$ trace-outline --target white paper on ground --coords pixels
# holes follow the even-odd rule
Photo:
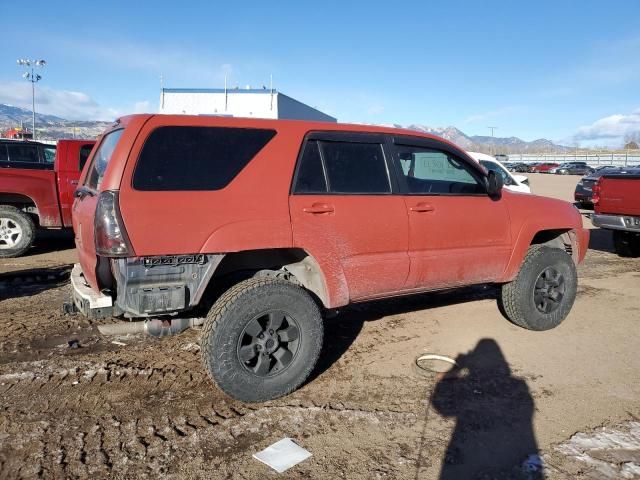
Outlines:
[[[279,473],[281,473],[312,456],[310,452],[296,444],[291,438],[285,438],[275,443],[263,450],[253,455],[253,457],[271,467]]]

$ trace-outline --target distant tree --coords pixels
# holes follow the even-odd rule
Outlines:
[[[636,150],[640,149],[640,147],[636,141],[630,141],[625,144],[624,149],[629,150]]]

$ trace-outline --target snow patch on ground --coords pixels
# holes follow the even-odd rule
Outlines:
[[[615,428],[604,427],[594,432],[588,433],[576,433],[566,442],[556,447],[557,451],[574,458],[591,466],[598,474],[598,478],[609,479],[616,479],[620,478],[629,479],[640,477],[640,422],[633,421]]]

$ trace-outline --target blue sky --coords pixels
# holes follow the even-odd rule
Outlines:
[[[527,140],[543,137],[573,145],[617,145],[625,134],[640,131],[640,1],[501,1],[331,2],[196,2],[125,2],[114,0],[110,2],[29,2],[28,10],[38,12],[32,16],[22,8],[2,8],[4,48],[0,52],[0,102],[30,108],[30,89],[15,61],[19,58],[44,58],[49,62],[37,87],[38,111],[75,119],[108,119],[138,111],[157,112],[161,74],[166,87],[221,87],[226,74],[230,85],[262,87],[273,74],[275,88],[346,122],[453,125],[468,134],[488,135],[487,126],[497,126],[496,136],[517,136]]]

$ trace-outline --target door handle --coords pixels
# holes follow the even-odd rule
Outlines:
[[[303,212],[308,213],[315,214],[332,213],[334,212],[334,208],[332,205],[315,203],[311,207],[307,207],[303,208]]]
[[[410,211],[417,212],[431,212],[435,210],[435,209],[432,205],[425,203],[418,203],[418,204],[409,208]]]
[[[78,185],[78,180],[70,180],[70,184],[73,185]]]

